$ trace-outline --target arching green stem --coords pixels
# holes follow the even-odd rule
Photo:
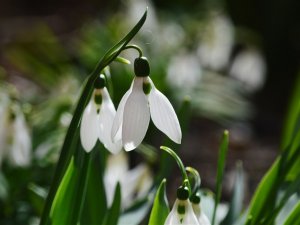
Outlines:
[[[139,53],[139,57],[142,57],[143,55],[142,49],[138,46],[136,45],[126,45],[128,46],[124,47],[122,51],[126,50],[127,49],[134,49],[138,51]]]
[[[182,175],[183,181],[182,183],[188,187],[190,195],[191,193],[191,187],[186,170],[185,171],[185,167],[182,161],[178,155],[171,149],[165,146],[162,146],[159,148],[165,151],[169,154],[174,158],[178,165]]]
[[[185,170],[190,173],[191,173],[195,181],[192,191],[192,194],[196,193],[200,187],[201,183],[201,179],[199,174],[197,170],[191,167],[186,167]]]

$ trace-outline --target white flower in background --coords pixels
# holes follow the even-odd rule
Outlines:
[[[6,94],[1,94],[0,99],[0,105],[1,103],[0,112],[0,164],[6,157],[11,165],[18,167],[25,167],[29,165],[31,160],[31,147],[32,149],[30,132],[28,127],[23,113],[20,107],[17,103],[11,101]]]
[[[229,74],[233,77],[243,83],[245,89],[250,92],[253,92],[258,90],[263,87],[265,81],[266,75],[266,64],[264,59],[260,53],[256,50],[252,49],[253,50],[246,50],[238,54],[235,58],[231,66]]]
[[[201,80],[202,74],[202,70],[198,59],[196,55],[192,54],[184,53],[180,53],[173,57],[170,63],[169,64],[167,71],[167,77],[168,83],[175,87],[178,91],[178,89],[183,91],[188,92],[196,86],[199,85],[199,81]]]
[[[118,181],[121,187],[122,204],[122,208],[126,208],[128,206],[136,199],[143,197],[148,194],[148,192],[151,187],[153,180],[150,170],[145,164],[141,164],[130,170],[129,168],[129,164],[127,155],[123,151],[115,155],[110,155],[108,159],[107,164],[105,171],[104,178],[104,182],[107,200],[108,206],[111,206],[113,199],[114,195],[114,191]]]
[[[198,203],[192,203],[192,207],[197,218],[199,223],[199,225],[211,225],[210,221],[209,220],[203,211],[204,210],[201,210],[200,206],[200,202]]]
[[[97,79],[95,83],[95,89],[89,102],[84,110],[81,122],[80,131],[81,144],[86,152],[90,152],[95,145],[98,139],[101,141],[107,150],[114,154],[118,153],[121,149],[121,142],[119,141],[113,143],[110,135],[113,122],[116,112],[113,103],[107,90],[105,86],[105,79],[104,75],[100,75]]]
[[[164,133],[172,140],[177,143],[181,143],[182,134],[179,122],[176,114],[170,102],[161,92],[157,90],[152,81],[149,77],[150,69],[147,59],[143,57],[136,59],[134,65],[136,75],[130,88],[125,94],[121,100],[118,107],[116,116],[113,123],[111,136],[114,141],[122,140],[122,143],[126,151],[134,150],[142,141],[146,134],[150,120],[150,115],[155,126]]]
[[[203,38],[198,48],[198,55],[200,59],[201,64],[205,67],[215,70],[220,70],[224,68],[228,63],[230,55],[234,40],[234,29],[232,23],[228,17],[220,13],[212,15],[206,26],[203,34]]]
[[[192,206],[189,200],[181,200],[177,199],[174,204],[174,205],[165,222],[164,225],[200,225],[197,218],[194,213]]]

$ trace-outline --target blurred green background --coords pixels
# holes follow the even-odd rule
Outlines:
[[[2,0],[0,4],[0,157],[1,164],[0,183],[0,224],[33,224],[41,209],[36,193],[44,196],[49,186],[60,148],[84,79],[91,72],[105,52],[125,34],[136,22],[149,5],[148,18],[145,25],[132,43],[140,45],[151,63],[151,76],[157,87],[167,95],[177,111],[187,95],[191,100],[192,110],[187,132],[183,140],[180,153],[183,160],[200,171],[203,186],[213,190],[219,140],[224,127],[230,130],[230,145],[223,200],[228,200],[231,187],[233,170],[236,160],[242,160],[247,176],[248,199],[251,195],[257,184],[280,150],[280,140],[290,96],[299,72],[300,50],[300,2],[296,0],[256,0],[198,1],[194,0],[180,1],[140,1],[136,0],[122,1],[75,1]],[[110,67],[111,80],[109,88],[116,106],[123,95],[130,85],[133,75],[132,65],[125,65],[115,62]],[[163,134],[151,126],[145,142],[158,148],[162,144]],[[121,54],[131,61],[136,57],[136,52],[129,50]],[[141,159],[134,151],[131,155],[131,167]],[[174,186],[178,183],[179,172],[172,174]],[[22,149],[20,153],[14,149]]]

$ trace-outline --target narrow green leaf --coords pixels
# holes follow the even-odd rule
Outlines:
[[[284,225],[293,225],[300,224],[300,219],[299,214],[300,216],[300,201],[294,208],[287,218],[285,222],[284,221]]]
[[[105,189],[103,181],[103,174],[102,163],[100,157],[100,151],[92,151],[91,167],[89,171],[88,177],[88,181],[86,195],[83,210],[80,221],[80,225],[85,225],[102,224],[105,215],[107,210],[107,203]],[[102,151],[103,149],[99,149]]]
[[[300,96],[300,72],[296,81],[296,82],[291,98],[289,105],[287,116],[285,120],[283,133],[282,138],[281,148],[284,149],[289,145],[292,140],[293,136],[294,136],[296,131],[299,130],[299,126],[300,122],[299,118],[300,112],[300,100],[299,102]]]
[[[170,210],[169,209],[168,201],[166,195],[166,179],[163,179],[157,191],[154,201],[152,209],[150,216],[149,224],[147,225],[164,225],[164,223],[168,215]]]
[[[242,162],[238,162],[236,166],[236,174],[234,188],[233,195],[230,203],[230,207],[228,212],[226,216],[220,225],[229,225],[234,224],[234,223],[238,218],[241,214],[243,208],[244,192],[245,185],[244,184],[245,180],[244,179],[244,174],[242,164]]]
[[[223,134],[223,135],[220,146],[219,151],[218,165],[217,172],[216,192],[215,202],[212,220],[212,225],[214,225],[216,213],[216,210],[221,198],[222,184],[224,171],[226,158],[228,150],[229,138],[229,133],[226,129]]]
[[[53,202],[50,213],[50,221],[47,223],[54,225],[61,225],[59,224],[70,225],[77,224],[81,214],[84,201],[87,183],[87,175],[89,171],[90,167],[90,154],[86,153],[82,148],[81,145],[78,145],[78,152],[77,157],[72,157],[68,168],[64,177],[63,178]]]
[[[111,207],[108,211],[105,218],[103,225],[117,225],[120,216],[121,208],[121,190],[120,183],[118,183],[115,190],[114,199]]]

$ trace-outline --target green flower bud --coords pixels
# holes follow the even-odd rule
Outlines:
[[[94,88],[97,89],[101,89],[105,87],[106,85],[106,80],[104,75],[102,74],[100,74],[97,78],[94,83]]]
[[[134,62],[134,71],[136,76],[141,77],[145,77],[149,76],[150,72],[150,66],[148,61],[146,57],[138,57],[140,58],[136,58]]]
[[[189,191],[188,187],[184,186],[180,186],[177,190],[177,198],[180,200],[187,200],[189,197]]]
[[[193,195],[192,195],[191,199],[190,197],[191,202],[195,204],[199,204],[201,200],[201,197],[199,192],[197,192]]]

